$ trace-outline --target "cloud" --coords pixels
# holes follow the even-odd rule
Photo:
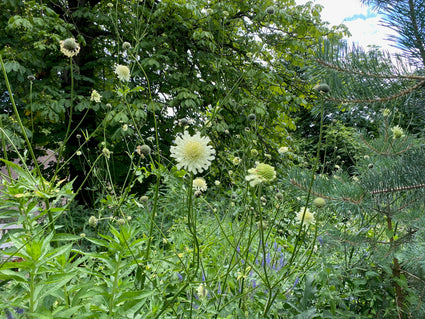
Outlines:
[[[313,3],[322,5],[323,7],[321,14],[322,21],[326,21],[333,25],[345,24],[352,35],[347,40],[365,48],[372,45],[380,46],[384,50],[394,53],[399,51],[391,46],[392,42],[386,39],[391,35],[398,35],[395,31],[380,25],[380,17],[377,13],[370,10],[370,8],[364,5],[358,0],[313,0]],[[296,0],[296,3],[300,5],[307,3],[310,0]]]
[[[371,46],[373,45],[381,47],[384,51],[399,52],[392,46],[392,42],[386,39],[391,35],[398,35],[395,31],[380,25],[380,17],[378,16],[368,18],[358,18],[343,22],[350,29],[351,36],[347,39],[349,42],[353,42],[363,47]]]

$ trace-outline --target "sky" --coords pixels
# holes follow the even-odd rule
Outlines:
[[[385,39],[390,35],[397,35],[394,31],[380,25],[380,16],[369,8],[363,5],[360,0],[311,0],[314,4],[315,3],[325,6],[321,12],[322,20],[328,22],[333,25],[345,24],[352,35],[348,40],[349,42],[353,42],[361,46],[366,49],[368,45],[375,45],[379,46],[384,50],[394,53],[399,52],[398,50],[391,45],[391,41]],[[296,4],[303,4],[309,1],[309,0],[296,0]]]

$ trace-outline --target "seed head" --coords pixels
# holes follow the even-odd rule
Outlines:
[[[327,204],[326,203],[325,199],[321,198],[322,197],[318,197],[313,200],[313,205],[318,208],[322,208],[323,207]]]

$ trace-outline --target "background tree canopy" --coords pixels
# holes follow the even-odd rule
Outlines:
[[[338,39],[347,31],[343,28],[328,28],[320,20],[320,7],[309,4],[297,7],[294,1],[284,1],[274,5],[272,1],[113,1],[80,1],[6,1],[1,4],[1,27],[6,31],[1,40],[1,49],[20,111],[25,119],[25,126],[31,133],[31,139],[38,150],[49,149],[58,151],[61,141],[67,141],[63,156],[67,159],[81,146],[82,140],[76,136],[91,136],[85,143],[85,155],[92,160],[106,145],[113,153],[112,172],[113,181],[122,184],[129,163],[125,150],[144,143],[153,134],[155,125],[159,128],[157,146],[166,154],[175,135],[189,123],[194,127],[202,127],[206,124],[215,132],[214,143],[218,150],[224,149],[223,141],[228,141],[243,133],[249,125],[248,114],[254,114],[259,125],[259,148],[267,153],[275,153],[276,145],[292,143],[287,138],[295,127],[293,112],[310,107],[310,87],[316,83],[309,83],[304,74],[318,39]],[[3,118],[2,123],[17,145],[22,146],[21,134],[13,120],[6,115],[12,113],[4,82],[1,82]],[[81,52],[73,58],[74,80],[72,93],[69,63],[59,50],[59,41],[72,36],[81,46]],[[89,168],[73,157],[60,174],[76,180],[74,184],[77,190]],[[114,78],[114,68],[116,64],[128,65],[131,70],[131,83],[124,90]],[[102,95],[101,103],[90,102],[90,94],[94,88]],[[88,204],[95,200],[90,192],[83,192],[79,198]],[[95,182],[88,180],[86,190],[96,190]],[[125,42],[130,44],[129,49],[122,48]],[[36,77],[31,83],[27,78],[31,75]],[[122,143],[125,135],[127,145]],[[69,118],[72,126],[67,127]]]

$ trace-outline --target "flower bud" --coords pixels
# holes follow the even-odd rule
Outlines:
[[[313,200],[313,205],[318,208],[322,208],[323,207],[327,204],[326,203],[325,199],[321,198],[322,197],[318,197]]]

